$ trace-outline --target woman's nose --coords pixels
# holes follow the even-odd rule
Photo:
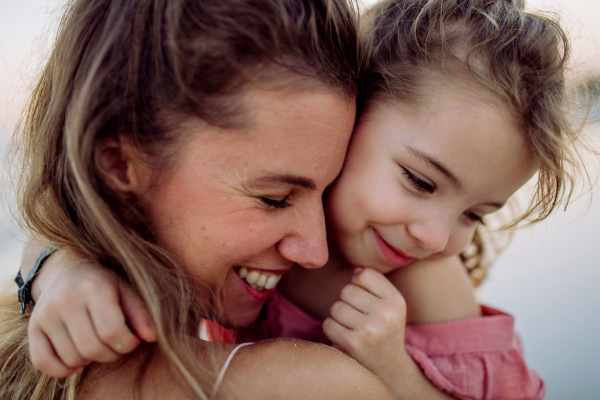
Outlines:
[[[294,218],[289,221],[290,226],[289,233],[278,243],[277,247],[280,254],[287,259],[296,263],[303,267],[312,269],[324,266],[328,259],[328,251],[326,233],[326,227],[323,206],[320,198],[313,205],[297,213]]]
[[[409,234],[413,237],[424,250],[433,253],[438,253],[445,249],[448,243],[453,226],[454,221],[449,218],[431,216],[423,220],[409,224],[408,229]]]

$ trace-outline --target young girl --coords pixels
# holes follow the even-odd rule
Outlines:
[[[367,29],[373,45],[369,76],[360,104],[359,115],[342,174],[325,199],[330,249],[328,265],[320,269],[291,268],[274,291],[281,275],[241,264],[236,271],[249,292],[269,299],[261,324],[246,334],[246,339],[285,337],[332,343],[373,371],[401,398],[438,396],[421,385],[413,360],[436,387],[457,398],[540,399],[544,396],[544,382],[526,367],[511,317],[490,308],[477,306],[462,264],[469,265],[473,279],[480,281],[482,246],[478,230],[485,216],[501,208],[512,194],[537,172],[536,188],[529,208],[518,220],[542,221],[560,204],[573,181],[565,170],[572,159],[570,146],[577,138],[564,113],[564,73],[569,43],[557,22],[523,11],[523,3],[516,0],[385,0],[369,11]],[[126,319],[116,306],[119,281],[91,262],[71,268],[80,257],[66,249],[51,257],[36,284],[39,312],[32,315],[30,330],[45,330],[43,326],[63,320],[68,330],[76,329],[55,305],[73,300],[83,305],[104,304],[102,319],[116,321]],[[117,329],[110,334],[87,339],[98,344],[96,354],[81,358],[82,362],[112,359],[139,344]],[[123,299],[126,316],[141,338],[153,339],[141,307]],[[294,193],[281,193],[268,198],[283,213],[294,209]],[[87,294],[77,287],[83,278],[94,280],[103,292]],[[49,337],[55,348],[65,342],[77,350],[81,345],[68,338]],[[475,259],[468,260],[464,252],[470,244],[475,247]],[[93,313],[85,320],[99,320]]]

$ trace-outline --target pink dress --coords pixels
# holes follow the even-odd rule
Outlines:
[[[512,316],[486,306],[482,306],[482,317],[441,323],[407,326],[405,338],[406,349],[430,381],[438,388],[457,398],[467,400],[481,399],[508,400],[543,399],[545,392],[545,382],[532,370],[525,363],[520,342],[514,331],[514,320]],[[263,324],[245,339],[253,341],[270,338],[292,338],[327,344],[332,344],[324,334],[320,322],[309,316],[278,292],[268,302]]]

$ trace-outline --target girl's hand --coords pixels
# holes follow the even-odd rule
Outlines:
[[[34,282],[33,292],[36,304],[30,318],[28,330],[30,354],[33,365],[42,372],[54,377],[63,378],[82,371],[84,366],[91,362],[112,362],[137,348],[141,340],[151,342],[156,341],[156,336],[143,302],[120,277],[110,270],[96,263],[79,259],[75,253],[67,249],[58,249],[47,261]]]
[[[324,321],[323,326],[324,332],[334,345],[357,360],[376,374],[385,371],[396,370],[402,367],[410,357],[406,352],[404,345],[406,310],[406,304],[402,295],[384,275],[372,269],[363,269],[357,268],[349,284],[344,287],[340,294],[340,300],[333,304],[330,311],[331,316]]]

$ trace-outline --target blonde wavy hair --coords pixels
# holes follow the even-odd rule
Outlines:
[[[521,215],[504,225],[504,229],[513,228],[521,223],[532,224],[545,219],[562,204],[567,204],[572,195],[577,176],[582,174],[578,151],[581,147],[580,126],[574,126],[570,120],[565,79],[570,50],[568,37],[557,21],[550,16],[526,12],[523,0],[383,0],[368,11],[368,23],[363,24],[366,36],[370,38],[373,50],[365,88],[361,100],[364,112],[368,112],[369,104],[379,101],[398,101],[410,104],[418,103],[432,88],[429,82],[439,79],[452,79],[476,90],[482,90],[509,105],[514,116],[524,127],[525,138],[532,155],[539,165],[536,184],[530,204]],[[470,247],[460,256],[476,287],[484,280],[490,260],[485,256],[484,236],[488,240],[493,238],[479,226]]]
[[[18,190],[19,208],[25,229],[54,243],[71,247],[109,267],[127,280],[146,303],[157,330],[158,341],[147,354],[146,366],[154,355],[162,355],[185,386],[200,399],[206,399],[213,377],[210,359],[199,360],[192,349],[191,326],[197,326],[199,318],[211,316],[209,299],[196,295],[202,290],[190,282],[170,255],[156,243],[144,215],[134,201],[122,198],[103,181],[94,163],[94,152],[102,138],[117,134],[126,135],[159,171],[172,166],[182,138],[178,126],[185,118],[198,118],[210,124],[224,126],[240,123],[244,115],[236,99],[246,83],[258,77],[267,69],[336,91],[351,98],[356,98],[364,58],[361,54],[356,8],[349,0],[73,0],[67,4],[50,57],[32,94],[21,125],[16,131],[14,152],[22,159]],[[65,379],[54,379],[37,372],[29,360],[27,330],[28,315],[20,316],[14,299],[3,299],[0,329],[0,399],[74,399],[87,372]]]

